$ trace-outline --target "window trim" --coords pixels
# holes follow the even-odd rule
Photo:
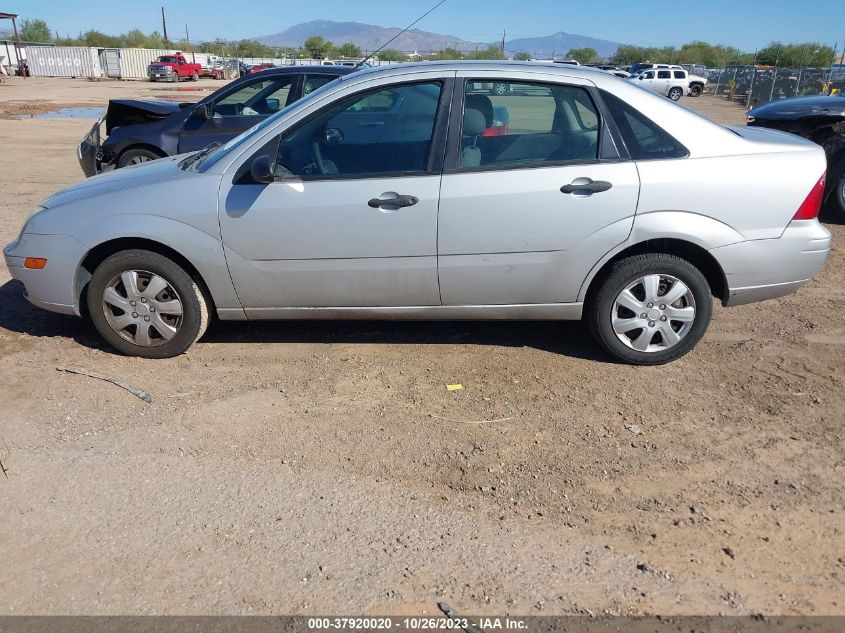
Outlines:
[[[377,172],[325,175],[321,174],[301,175],[279,178],[268,184],[299,182],[320,182],[354,180],[418,177],[437,175],[442,172],[445,149],[445,142],[454,90],[454,77],[438,77],[367,87],[361,90],[345,95],[341,99],[347,99],[363,93],[418,84],[441,83],[440,97],[436,111],[429,151],[426,161],[426,168],[422,170],[395,172]],[[335,105],[338,100],[334,100],[281,132],[279,136],[295,133],[302,126],[306,125]],[[232,174],[232,185],[239,184],[236,177],[239,169]],[[261,149],[248,157],[243,164],[251,162]]]
[[[619,150],[623,147],[607,125],[609,115],[594,86],[567,83],[563,81],[543,80],[533,78],[509,78],[505,77],[483,78],[469,76],[457,78],[454,86],[453,109],[457,116],[451,116],[446,143],[446,153],[443,174],[481,173],[491,171],[540,169],[581,165],[590,165],[621,162],[629,158]],[[461,136],[467,84],[471,82],[476,83],[488,83],[507,82],[527,84],[543,84],[551,86],[565,86],[584,90],[592,100],[598,116],[598,157],[594,159],[565,160],[526,164],[506,163],[468,167],[462,167],[458,165],[461,143]]]
[[[606,90],[596,89],[596,98],[601,102],[603,110],[606,113],[607,121],[613,130],[617,145],[620,149],[629,159],[636,162],[651,161],[680,160],[689,158],[690,154],[689,149],[674,136],[650,117],[644,113],[638,108],[619,97]],[[681,156],[672,157],[638,158],[634,158],[627,145],[615,119],[603,98],[603,93],[608,94],[620,100],[648,120],[670,138],[671,138],[676,145],[684,150],[685,154]]]

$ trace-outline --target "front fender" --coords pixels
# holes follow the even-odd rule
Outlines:
[[[123,239],[144,239],[163,244],[185,257],[198,271],[208,288],[217,309],[240,309],[241,307],[231,280],[219,236],[213,236],[193,226],[165,217],[142,214],[121,214],[104,217],[79,226],[73,231],[72,236],[86,247],[86,254],[94,248],[112,240]],[[84,256],[77,265],[77,275],[82,273],[80,265]]]

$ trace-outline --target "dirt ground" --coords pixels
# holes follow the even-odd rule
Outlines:
[[[564,614],[845,614],[845,465],[843,371],[845,367],[845,226],[831,223],[835,251],[812,283],[788,298],[731,309],[716,307],[709,333],[693,353],[666,367],[636,368],[608,362],[578,323],[302,323],[216,324],[204,340],[179,359],[152,361],[122,357],[105,348],[89,324],[31,308],[4,268],[0,272],[0,458],[7,475],[0,475],[0,614],[436,613],[439,599],[468,614]],[[0,95],[0,243],[12,241],[41,198],[81,178],[74,151],[90,120],[8,118],[72,105],[103,105],[112,96],[200,98],[203,94],[143,83],[4,78]],[[683,103],[721,122],[743,124],[743,109],[710,96]],[[55,370],[68,364],[102,372],[149,391],[151,405],[106,382]]]

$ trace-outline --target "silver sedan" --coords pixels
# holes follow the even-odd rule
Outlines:
[[[830,233],[816,220],[824,187],[825,157],[821,148],[798,137],[764,129],[723,127],[601,71],[573,66],[496,62],[451,62],[394,66],[360,71],[334,81],[220,147],[152,162],[87,179],[48,198],[3,253],[12,276],[22,281],[32,304],[57,312],[89,316],[106,341],[123,353],[152,358],[179,355],[203,335],[212,312],[222,319],[583,319],[603,349],[619,360],[638,364],[662,364],[689,352],[709,327],[713,296],[729,307],[795,292],[823,265],[830,248]]]

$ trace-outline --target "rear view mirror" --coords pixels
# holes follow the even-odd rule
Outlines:
[[[269,156],[265,154],[254,159],[251,165],[250,171],[252,179],[257,183],[268,184],[274,182],[274,166]]]
[[[198,104],[194,110],[194,115],[198,118],[202,120],[207,120],[211,118],[211,112],[208,104],[202,103],[204,104]]]
[[[341,130],[337,128],[327,128],[325,132],[325,141],[326,145],[334,145],[342,143],[344,139],[344,136]]]

